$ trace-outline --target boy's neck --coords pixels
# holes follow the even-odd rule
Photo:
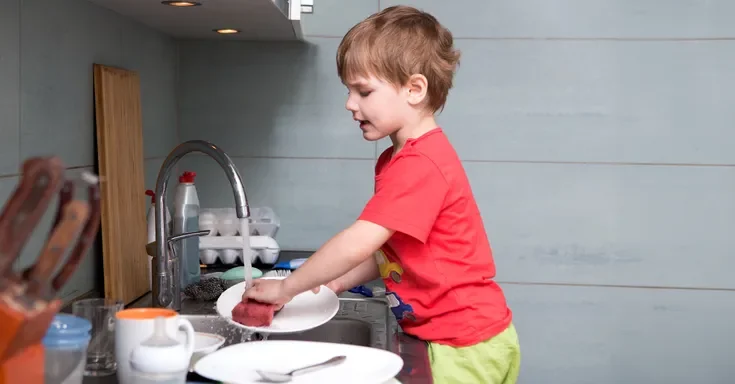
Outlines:
[[[431,115],[423,118],[414,124],[404,126],[394,133],[390,135],[393,145],[393,155],[397,154],[404,146],[407,140],[411,139],[415,139],[434,129],[438,126],[433,115]]]

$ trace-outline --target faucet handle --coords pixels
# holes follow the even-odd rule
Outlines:
[[[199,230],[201,231],[196,231],[179,234],[174,235],[169,237],[170,238],[166,241],[169,243],[173,243],[179,240],[197,236],[205,236],[210,234],[210,230]]]
[[[200,230],[202,231],[197,231],[180,234],[175,235],[168,238],[167,243],[169,247],[173,245],[176,241],[191,237],[198,236],[204,236],[209,234],[211,232],[208,230]],[[147,244],[146,245],[146,251],[149,256],[156,257],[156,251],[157,245],[156,240]]]
[[[175,244],[177,241],[192,237],[199,236],[204,236],[209,234],[211,232],[208,230],[203,230],[199,231],[190,232],[174,235],[168,238],[167,243],[167,248],[170,253],[173,257],[176,257],[176,249]]]

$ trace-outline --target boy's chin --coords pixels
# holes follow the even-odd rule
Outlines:
[[[386,135],[373,131],[371,132],[363,132],[363,137],[365,140],[373,142],[374,141],[378,141],[383,138],[388,136]]]

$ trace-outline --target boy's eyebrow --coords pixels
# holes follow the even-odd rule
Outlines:
[[[347,83],[348,86],[357,87],[362,86],[366,86],[368,85],[367,82],[360,80],[355,80]]]

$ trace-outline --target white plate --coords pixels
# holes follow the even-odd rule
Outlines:
[[[323,369],[294,377],[292,382],[296,384],[357,384],[375,384],[388,382],[398,374],[403,366],[403,360],[396,354],[380,349],[343,344],[302,341],[272,340],[237,344],[226,347],[204,357],[196,363],[195,370],[199,375],[219,382],[238,384],[263,383],[255,369],[284,372],[324,361],[336,356],[343,355],[347,357],[345,361],[339,365]]]
[[[245,281],[231,287],[221,294],[217,302],[216,309],[219,315],[223,317],[231,324],[252,331],[270,334],[297,333],[317,327],[324,324],[333,318],[339,310],[339,300],[336,294],[325,286],[321,286],[319,294],[315,294],[310,291],[304,292],[296,296],[277,313],[276,313],[270,326],[264,327],[251,327],[243,325],[232,320],[232,311],[236,305],[240,303],[245,289]],[[265,279],[284,279],[284,277],[274,277]]]

